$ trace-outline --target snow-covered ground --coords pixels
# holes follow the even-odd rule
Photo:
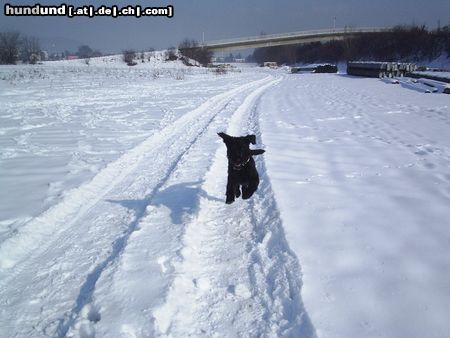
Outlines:
[[[377,79],[356,78],[340,74],[288,74],[284,71],[245,67],[241,71],[222,75],[157,60],[128,68],[112,58],[91,60],[89,66],[80,61],[50,63],[40,66],[0,67],[0,337],[442,337],[449,337],[450,289],[450,135],[450,95],[423,93],[419,84],[395,84]],[[226,153],[218,131],[234,135],[257,134],[257,146],[267,149],[265,154],[255,158],[261,178],[259,190],[250,200],[225,205]]]
[[[255,74],[237,75],[232,78],[213,76],[204,70],[184,67],[179,63],[147,63],[134,67],[129,67],[114,57],[92,59],[88,67],[82,60],[50,62],[43,66],[0,66],[0,100],[2,105],[0,119],[0,159],[2,174],[0,178],[0,213],[1,217],[0,242],[19,227],[41,213],[56,202],[71,189],[90,179],[109,163],[113,161],[156,131],[165,127],[212,96],[262,76]]]
[[[265,160],[290,247],[298,255],[303,273],[303,299],[319,337],[449,337],[450,327],[446,318],[450,310],[450,171],[450,97],[443,94],[424,94],[378,80],[343,76],[313,75],[287,78],[261,99],[262,137],[267,149]]]

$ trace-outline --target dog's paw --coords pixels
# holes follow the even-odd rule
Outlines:
[[[225,204],[232,204],[234,201],[234,197],[233,199],[229,199],[227,198],[225,202],[227,203]]]

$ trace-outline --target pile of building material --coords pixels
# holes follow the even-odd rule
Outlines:
[[[336,65],[326,64],[322,64],[324,65],[318,65],[315,70],[314,73],[337,73],[338,70]]]
[[[366,61],[348,61],[347,64],[347,74],[352,75],[370,77],[376,77],[380,78],[385,77],[393,77],[402,76],[415,70],[417,65],[410,63],[384,62]]]
[[[290,70],[291,73],[337,73],[337,67],[336,65],[328,64],[315,64],[311,65],[294,67],[291,67]]]
[[[416,72],[408,74],[410,77],[419,79],[420,78],[424,78],[437,81],[448,83],[450,83],[450,72],[448,71],[416,71]]]
[[[265,62],[264,61],[263,66],[266,67],[274,69],[277,69],[278,67],[278,66],[277,62]]]

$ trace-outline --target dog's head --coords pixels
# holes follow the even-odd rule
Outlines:
[[[251,150],[249,146],[256,143],[256,135],[249,135],[242,137],[232,137],[222,132],[218,134],[223,140],[227,148],[227,155],[228,159],[235,168],[240,168],[246,165],[249,161],[252,155],[258,155],[263,153],[266,151],[261,149]]]

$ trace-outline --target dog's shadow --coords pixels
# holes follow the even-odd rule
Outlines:
[[[164,189],[159,191],[154,195],[138,200],[108,200],[108,202],[119,204],[125,208],[134,210],[138,214],[144,215],[147,206],[154,206],[158,207],[165,206],[170,210],[170,215],[172,224],[182,224],[184,219],[188,215],[192,215],[197,213],[200,197],[203,197],[209,200],[223,202],[223,200],[210,195],[200,187],[204,181],[198,181],[194,182],[187,182],[171,185]]]

